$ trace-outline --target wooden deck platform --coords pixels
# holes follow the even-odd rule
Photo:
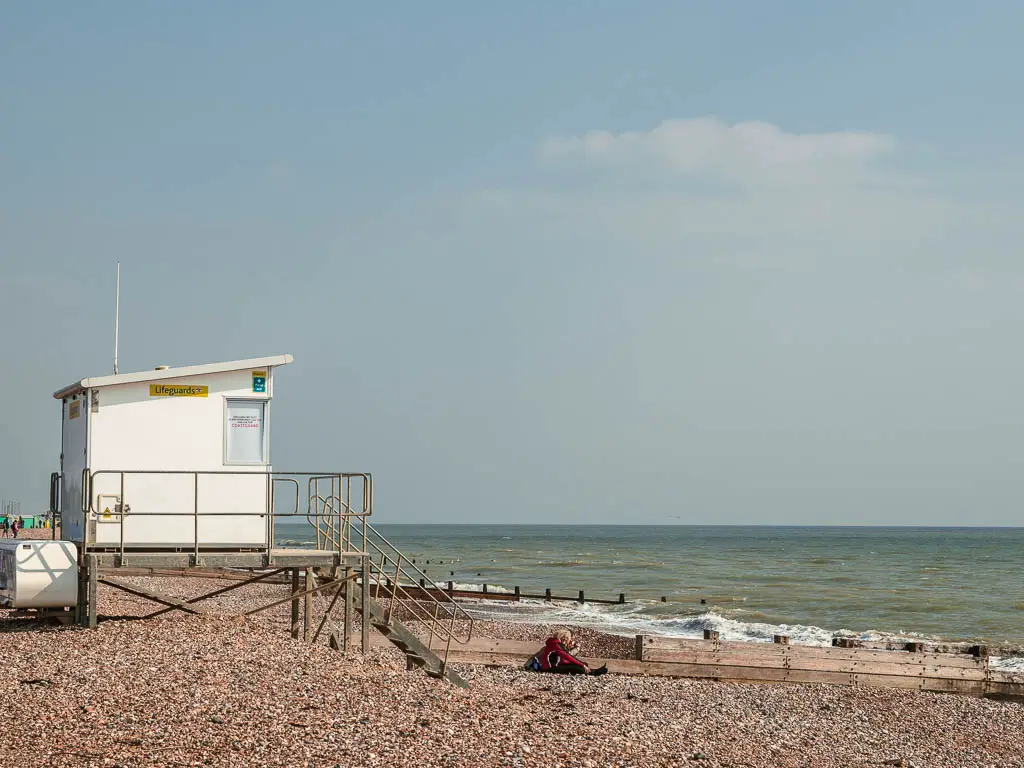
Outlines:
[[[96,558],[97,566],[104,569],[125,567],[140,568],[306,568],[330,568],[336,566],[358,566],[365,554],[361,552],[344,552],[299,548],[279,548],[268,551],[235,552],[201,551],[197,554],[191,551],[127,551],[123,554],[115,551],[105,552],[90,549],[87,554]]]

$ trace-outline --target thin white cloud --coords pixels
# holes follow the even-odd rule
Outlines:
[[[634,131],[615,134],[604,131],[592,131],[580,136],[548,138],[539,149],[544,161],[572,166],[637,171],[658,170],[680,176],[717,179],[739,183],[816,182],[845,177],[850,173],[862,170],[873,160],[891,151],[897,145],[893,138],[884,134],[854,131],[802,134],[788,133],[769,123],[757,121],[728,124],[714,118],[666,120],[650,131]]]

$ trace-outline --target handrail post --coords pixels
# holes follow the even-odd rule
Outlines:
[[[369,584],[370,572],[372,569],[372,559],[365,553],[361,559],[362,567],[361,601],[362,607],[360,633],[361,652],[364,654],[368,653],[370,649],[369,645],[370,615],[368,601],[369,603]]]
[[[194,482],[194,565],[199,566],[199,535],[198,512],[198,472],[193,472]]]
[[[120,483],[119,494],[120,512],[119,517],[120,523],[119,527],[120,531],[120,554],[121,564],[124,565],[125,551],[125,534],[124,530],[125,518],[124,482],[124,471],[119,472]]]
[[[332,543],[336,546],[339,553],[344,551],[344,511],[342,495],[343,485],[341,474],[332,475],[331,479],[332,497],[332,505],[337,501],[337,508],[333,510],[331,517],[332,535]]]
[[[275,490],[274,481],[269,471],[266,475],[267,481],[266,487],[267,497],[266,501],[267,521],[266,552],[267,562],[269,565],[273,545],[274,531],[274,522],[275,506],[274,502]]]
[[[429,637],[427,645],[429,649],[435,633],[435,627],[439,627],[437,618],[438,604],[435,602],[433,609],[432,616],[432,621],[430,624],[430,628]]]
[[[83,515],[87,515],[91,508],[91,495],[89,469],[85,467],[82,471],[81,485],[82,483],[82,507]]]
[[[344,547],[345,551],[351,551],[351,477],[344,477],[345,493],[345,500],[343,510],[345,515],[343,523],[345,530],[344,538],[345,542]]]
[[[316,535],[317,547],[320,548],[320,543],[319,528],[314,521],[311,515],[313,500],[315,494],[314,487],[315,479],[311,477],[307,479],[307,505],[306,514],[307,522],[316,529]]]
[[[393,614],[398,592],[401,565],[403,557],[402,553],[399,553],[395,571],[395,580],[392,588],[391,599],[386,617],[386,623],[390,624]]]
[[[327,549],[328,545],[332,548],[336,546],[335,538],[333,501],[334,495],[334,477],[329,477],[330,483],[330,488],[329,495],[324,499],[323,516],[323,522],[325,541],[325,549]]]
[[[91,479],[88,467],[82,469],[81,486],[81,502],[83,517],[83,542],[81,555],[85,563],[84,556],[89,547],[89,516],[91,509]],[[66,535],[63,529],[63,519],[62,522],[62,535]]]
[[[447,671],[447,666],[451,643],[454,632],[454,620],[455,614],[453,611],[452,616],[451,632],[449,630],[446,644],[444,657],[441,661],[441,667],[440,671],[442,675],[445,675]]]

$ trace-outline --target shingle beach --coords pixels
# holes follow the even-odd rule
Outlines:
[[[6,673],[0,678],[0,766],[691,766],[822,767],[901,766],[970,768],[1024,766],[1024,704],[883,689],[765,684],[751,685],[640,677],[564,678],[506,668],[456,667],[473,686],[465,691],[406,668],[399,651],[377,648],[364,657],[292,640],[285,629],[287,606],[247,619],[232,615],[286,593],[281,585],[249,586],[211,602],[218,615],[105,621],[95,630],[41,626],[0,611],[0,648]],[[474,634],[543,641],[548,626],[481,621]],[[584,653],[609,656],[628,652],[632,640],[580,629]],[[145,602],[101,587],[102,614],[130,616],[153,608]],[[159,579],[163,591],[184,596],[216,589],[218,580]]]

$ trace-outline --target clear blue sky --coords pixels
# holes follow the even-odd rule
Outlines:
[[[565,2],[555,3],[1,3],[0,17],[0,495],[41,507],[59,454],[59,410],[49,394],[64,383],[110,369],[114,261],[123,262],[122,371],[289,352],[297,359],[278,379],[273,450],[277,467],[374,471],[380,519],[390,521],[1020,524],[1024,498],[1024,261],[1023,105],[1019,97],[1024,3]]]

